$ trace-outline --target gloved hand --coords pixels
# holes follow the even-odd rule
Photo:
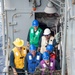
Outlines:
[[[13,71],[13,73],[14,75],[18,75],[18,73],[17,73],[15,68],[12,67]]]
[[[14,75],[18,75],[17,72],[14,72]]]
[[[28,73],[26,69],[25,71],[25,75],[28,75]]]

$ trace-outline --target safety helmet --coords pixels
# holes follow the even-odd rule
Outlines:
[[[29,51],[35,51],[36,49],[35,45],[31,44],[29,49],[31,50]]]
[[[49,60],[50,56],[48,52],[44,52],[43,55],[43,60]]]
[[[17,47],[22,47],[24,45],[24,41],[22,39],[18,38],[16,38],[16,40],[12,43]]]
[[[39,24],[38,20],[33,20],[32,25],[33,26],[39,26]]]
[[[49,50],[47,51],[52,52],[54,48],[53,45],[49,44],[48,46],[47,44],[46,50]]]
[[[49,28],[47,28],[45,29],[43,34],[45,35],[49,35],[51,32]]]

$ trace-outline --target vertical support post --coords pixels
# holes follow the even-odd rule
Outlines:
[[[6,61],[5,65],[7,70],[5,71],[7,72],[6,75],[8,75],[8,71],[9,73],[8,69],[9,61],[8,59],[9,55],[9,44],[8,31],[8,27],[7,14],[7,9],[6,12],[6,26],[7,36],[6,40],[7,38],[7,43],[6,47],[7,45],[6,52]]]
[[[66,44],[67,32],[67,0],[65,0],[65,19],[64,32],[64,38],[63,47],[63,51],[62,64],[62,71],[61,75],[65,75],[66,71]]]

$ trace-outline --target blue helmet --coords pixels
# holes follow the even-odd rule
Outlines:
[[[51,44],[47,45],[46,50],[50,51],[51,52],[52,52],[54,48],[53,45],[49,45]]]
[[[48,52],[44,52],[43,55],[43,60],[49,60],[50,56]]]
[[[33,26],[39,26],[39,24],[38,20],[33,20],[32,25]]]
[[[35,45],[31,44],[29,49],[31,50],[29,51],[35,51],[36,49]]]

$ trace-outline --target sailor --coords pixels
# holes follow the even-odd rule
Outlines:
[[[26,69],[29,74],[33,74],[35,70],[35,69],[39,64],[42,59],[42,54],[41,53],[36,51],[36,48],[32,43],[29,48],[30,50],[30,51],[27,55],[25,59],[25,71]]]
[[[56,60],[57,56],[56,58],[56,52],[55,54],[53,45],[49,44],[48,46],[47,44],[46,51],[50,54],[50,58],[55,60],[55,68],[56,70],[60,70],[60,65],[57,59]]]
[[[49,53],[48,52],[44,52],[43,55],[43,59],[38,66],[38,68],[42,69],[42,75],[46,75],[49,73],[46,74],[44,74],[47,68],[49,71],[50,72],[51,70],[55,70],[55,60],[51,58],[50,57]],[[52,73],[50,73],[48,74],[52,75]]]
[[[22,39],[18,38],[12,43],[16,46],[12,49],[10,56],[10,65],[12,68],[14,75],[25,75],[24,70],[24,58],[26,55],[26,50],[24,46],[22,45],[24,45],[24,41]]]
[[[41,54],[42,53],[46,51],[46,47],[48,44],[52,44],[54,47],[56,44],[56,42],[54,38],[51,34],[51,32],[49,28],[47,28],[44,30],[43,37],[42,35],[39,45]]]
[[[39,44],[39,40],[40,40],[43,33],[42,29],[39,27],[39,23],[38,20],[33,20],[32,25],[29,30],[27,40],[27,46],[31,45],[29,44],[34,44],[36,47],[37,49]]]
[[[56,59],[56,54],[55,54],[53,45],[49,44],[48,46],[47,44],[46,50],[50,55],[51,58]]]

